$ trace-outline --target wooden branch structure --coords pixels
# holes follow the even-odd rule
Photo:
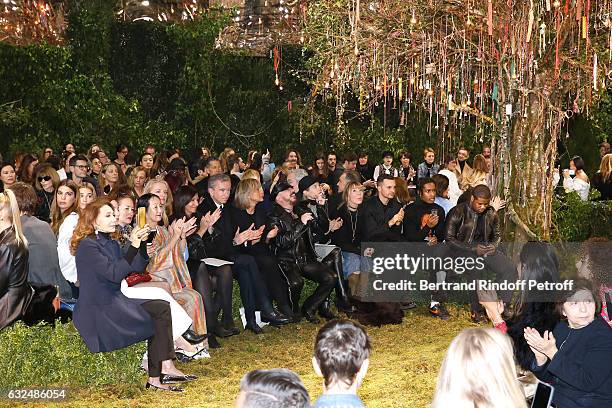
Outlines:
[[[398,115],[402,126],[407,111],[421,109],[429,115],[429,131],[438,137],[439,155],[454,151],[461,142],[448,136],[452,130],[468,123],[476,126],[478,134],[490,135],[494,153],[494,186],[511,204],[510,220],[529,235],[549,239],[551,226],[552,176],[557,150],[557,141],[568,118],[579,113],[588,113],[588,108],[609,83],[612,55],[612,1],[560,0],[416,0],[409,2],[398,0],[322,0],[310,4],[304,25],[305,47],[313,52],[312,69],[318,73],[313,85],[315,98],[322,94],[331,93],[335,96],[339,130],[341,137],[348,97],[357,98],[361,111],[366,112],[376,108]]]

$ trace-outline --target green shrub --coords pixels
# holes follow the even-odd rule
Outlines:
[[[132,385],[142,382],[142,375],[139,371],[141,359],[147,345],[142,342],[121,350],[107,353],[90,353],[72,323],[66,324],[58,324],[54,327],[42,324],[32,327],[28,327],[19,322],[0,331],[0,369],[3,387],[86,386],[95,386],[115,384]]]
[[[590,237],[598,236],[612,238],[612,201],[582,201],[577,193],[573,192],[560,197],[555,197],[553,204],[553,210],[554,240],[558,241],[577,242],[581,242],[586,240]],[[595,190],[591,190],[589,197],[590,200],[598,198],[601,195]]]

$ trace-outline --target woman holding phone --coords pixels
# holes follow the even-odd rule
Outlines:
[[[148,378],[146,387],[168,391],[181,392],[181,388],[166,385],[168,381],[192,381],[197,377],[185,375],[174,366],[172,360],[175,356],[172,340],[172,322],[170,316],[170,308],[167,302],[159,300],[136,300],[125,297],[120,290],[120,283],[131,271],[145,269],[147,255],[142,243],[146,238],[150,227],[135,228],[129,238],[130,245],[126,254],[122,255],[119,244],[111,238],[116,229],[115,211],[111,206],[111,200],[107,198],[100,198],[87,207],[80,218],[71,241],[70,249],[76,260],[77,268],[81,277],[81,297],[77,302],[73,314],[75,326],[91,352],[107,352],[123,348],[146,339],[148,343]]]
[[[169,284],[174,298],[181,304],[193,320],[193,329],[196,334],[203,335],[207,333],[204,307],[201,295],[193,289],[191,280],[184,255],[186,248],[186,236],[195,230],[195,220],[185,221],[181,219],[175,220],[171,225],[169,230],[161,225],[164,208],[159,197],[153,194],[145,194],[138,199],[137,207],[144,207],[146,211],[146,221],[151,230],[156,232],[152,245],[148,250],[150,258],[146,271],[152,276],[154,281],[164,281]]]

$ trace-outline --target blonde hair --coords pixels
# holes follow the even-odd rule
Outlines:
[[[511,340],[507,335],[494,328],[471,328],[464,330],[454,339],[446,352],[438,378],[436,390],[431,407],[436,408],[448,407],[465,408],[511,408],[526,407],[525,396],[516,378],[517,374]]]
[[[260,181],[260,174],[257,170],[249,168],[243,173],[242,180],[249,179],[253,179],[259,181]]]
[[[132,169],[132,170],[128,179],[128,183],[129,187],[134,188],[134,181],[137,175],[141,171],[145,173],[145,186],[149,180],[149,172],[142,166],[137,166]]]
[[[4,192],[0,192],[0,210],[7,206],[9,207],[9,215],[11,219],[12,228],[15,234],[17,244],[27,247],[28,243],[27,240],[23,234],[20,218],[20,213],[18,203],[15,194],[10,189],[6,189]]]
[[[43,164],[43,165],[37,172],[34,177],[35,181],[35,187],[37,191],[42,191],[43,189],[38,177],[50,176],[54,190],[59,186],[60,180],[59,176],[57,172],[51,165],[47,164]]]
[[[606,181],[612,176],[612,153],[608,153],[602,157],[599,170],[603,180]]]
[[[234,204],[236,208],[241,209],[245,209],[249,207],[250,203],[250,197],[252,193],[262,187],[259,180],[251,179],[242,179],[238,184],[236,188],[235,195]]]
[[[167,192],[167,197],[165,205],[165,209],[162,220],[165,227],[169,225],[169,218],[173,213],[173,195],[168,183],[162,178],[158,176],[158,177],[150,179],[145,185],[143,191],[143,195],[148,193],[153,194],[151,190],[155,184],[162,184],[166,186]]]

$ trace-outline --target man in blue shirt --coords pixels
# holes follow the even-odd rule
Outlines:
[[[324,377],[324,391],[314,404],[312,408],[365,408],[364,404],[357,394],[357,390],[361,385],[369,365],[369,357],[371,350],[370,341],[365,331],[360,325],[348,320],[332,320],[323,326],[317,334],[313,359],[313,366],[318,376]]]

